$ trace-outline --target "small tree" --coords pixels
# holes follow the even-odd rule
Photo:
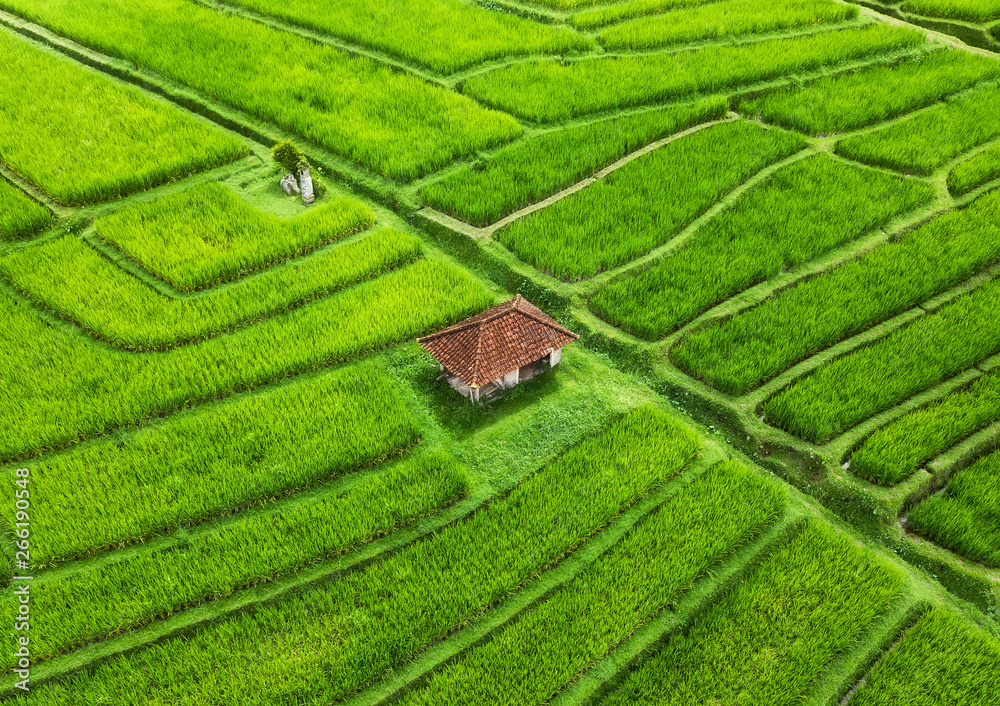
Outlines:
[[[302,152],[289,140],[284,141],[275,145],[272,151],[272,155],[274,159],[281,167],[284,173],[296,175],[301,169],[309,167],[308,162]]]

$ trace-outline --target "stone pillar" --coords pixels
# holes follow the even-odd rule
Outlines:
[[[303,203],[308,205],[315,201],[315,197],[313,191],[313,183],[308,168],[300,170],[299,178],[302,198]]]
[[[555,367],[561,360],[561,348],[552,351],[549,356],[550,367]]]

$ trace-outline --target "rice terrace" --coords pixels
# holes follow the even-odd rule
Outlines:
[[[0,568],[0,703],[16,706],[484,706],[669,704],[675,706],[993,706],[1000,695],[1000,0],[0,0],[0,524],[4,550]]]

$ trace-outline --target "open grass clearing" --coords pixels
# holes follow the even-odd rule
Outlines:
[[[352,242],[331,246],[279,267],[253,275],[231,285],[190,297],[170,298],[126,272],[77,237],[69,234],[41,244],[0,256],[0,271],[18,290],[99,337],[121,347],[138,351],[161,350],[224,332],[288,310],[420,258],[421,246],[418,237],[389,229],[381,229]]]
[[[837,143],[837,154],[868,164],[890,168],[901,172],[928,175],[959,155],[1000,135],[1000,121],[995,120],[1000,111],[1000,88],[992,85],[967,95],[933,106],[912,118],[873,132],[844,139]]]
[[[131,702],[153,692],[164,702],[179,701],[196,692],[201,705],[241,703],[250,706],[292,700],[301,704],[327,704],[354,692],[431,641],[464,624],[546,568],[616,516],[635,499],[677,473],[699,452],[698,434],[655,407],[642,407],[629,413],[604,430],[583,441],[511,491],[465,519],[404,548],[384,560],[274,604],[234,615],[180,638],[169,639],[32,691],[31,704],[94,704],[106,702]]]
[[[353,56],[225,11],[184,0],[136,0],[124,4],[114,0],[54,0],[42,4],[29,0],[2,0],[0,6],[94,49],[149,68],[265,122],[278,125],[388,178],[407,181],[438,169],[453,160],[517,137],[522,128],[510,117],[484,109],[460,95],[365,57]]]
[[[795,382],[764,403],[763,409],[768,421],[812,442],[823,443],[872,416],[1000,351],[1000,333],[993,324],[1000,302],[1000,280],[992,280],[977,290],[860,349],[829,362],[810,375]]]
[[[674,11],[652,17],[643,17],[604,28],[598,35],[599,42],[610,50],[643,50],[703,40],[716,40],[848,20],[857,17],[857,8],[830,0],[777,0],[763,4],[757,0],[721,0],[721,1]]]
[[[932,185],[850,165],[820,153],[783,168],[745,194],[736,203],[695,234],[685,245],[643,272],[618,280],[600,290],[591,300],[591,307],[604,319],[630,333],[650,341],[661,338],[723,300],[881,227],[897,216],[930,201],[934,194]]]
[[[1000,143],[998,143],[971,158],[956,165],[948,175],[947,183],[950,192],[956,196],[961,196],[986,183],[1000,176]]]
[[[5,127],[0,134],[0,158],[16,172],[62,204],[76,205],[116,198],[232,161],[250,152],[242,140],[203,123],[165,103],[152,100],[137,89],[119,83],[46,52],[5,31],[0,31],[0,65],[4,66],[5,79],[0,89],[0,121]],[[29,225],[41,217],[27,215]]]
[[[811,520],[796,536],[761,562],[755,571],[694,620],[687,630],[668,635],[663,644],[639,664],[601,704],[605,706],[651,704],[738,703],[743,705],[782,706],[798,703],[826,666],[858,639],[866,628],[902,593],[903,573],[859,547],[853,540]]]
[[[983,81],[1000,77],[1000,61],[966,52],[947,50],[924,53],[894,63],[878,65],[824,77],[804,84],[774,91],[741,103],[739,112],[749,115],[760,115],[765,121],[813,134],[827,134],[848,131],[887,120],[927,105]]]
[[[554,131],[514,143],[498,150],[485,161],[464,166],[449,176],[424,188],[421,192],[424,201],[434,208],[477,226],[486,226],[523,207],[541,200],[611,164],[618,159],[650,143],[694,125],[725,116],[729,106],[724,98],[716,97],[688,106],[676,106]]]
[[[945,609],[936,608],[929,611],[903,636],[898,645],[874,666],[857,692],[849,701],[849,706],[934,706],[938,704],[961,704],[965,706],[987,706],[993,703],[1000,688],[1000,645],[996,639],[970,622]]]
[[[342,0],[332,5],[322,0],[305,0],[293,4],[272,0],[228,0],[235,4],[378,50],[447,74],[487,61],[534,54],[559,54],[590,49],[592,41],[568,28],[538,23],[476,4],[451,0]]]
[[[373,365],[364,362],[252,395],[247,395],[131,430],[117,438],[104,438],[31,464],[32,492],[46,498],[46,511],[33,516],[32,560],[38,566],[143,539],[176,526],[198,522],[228,510],[314,484],[398,453],[416,442],[418,434],[404,405],[393,391],[390,378]]]
[[[851,471],[872,482],[887,485],[898,483],[908,477],[920,466],[982,427],[1000,418],[1000,374],[993,373],[982,376],[966,387],[955,391],[939,401],[912,411],[872,433],[851,457]]]
[[[77,645],[142,625],[185,607],[231,594],[235,590],[265,581],[308,564],[355,547],[447,505],[468,489],[468,479],[462,467],[446,454],[415,451],[385,469],[340,492],[325,494],[269,512],[240,516],[217,531],[196,534],[183,543],[44,582],[33,586],[32,599],[38,613],[33,625],[37,639],[32,641],[34,660],[46,659]]]
[[[243,201],[235,192],[215,181],[152,202],[135,205],[98,220],[95,225],[98,235],[118,248],[158,277],[182,291],[197,291],[218,283],[231,280],[365,229],[374,224],[374,215],[368,206],[351,197],[336,196],[294,218],[282,219],[263,212]]]
[[[741,395],[765,382],[806,357],[863,330],[961,282],[1000,259],[1000,191],[977,199],[966,208],[946,213],[911,232],[829,272],[818,275],[781,292],[761,304],[719,322],[714,322],[682,339],[671,351],[671,358],[681,369],[729,394]]]
[[[1000,567],[1000,452],[995,451],[953,474],[942,492],[929,496],[912,509],[907,519],[907,528],[920,534],[972,560],[993,568]]]
[[[0,291],[0,367],[0,426],[10,431],[0,439],[0,459],[6,460],[40,452],[188,406],[267,383],[272,380],[340,362],[431,331],[489,307],[494,295],[468,273],[439,260],[423,259],[385,275],[228,334],[162,353],[130,353],[92,345],[92,340],[46,323],[31,306]]]
[[[30,197],[11,183],[0,177],[0,240],[15,240],[31,236],[48,227],[53,221],[53,215],[50,210]]]
[[[568,682],[608,652],[664,607],[672,606],[683,591],[724,556],[758,532],[767,521],[776,518],[783,503],[777,486],[763,482],[733,461],[714,466],[647,516],[620,542],[569,583],[476,646],[460,656],[418,688],[406,692],[398,703],[409,706],[464,702],[516,706],[545,703]],[[741,499],[735,508],[731,501],[735,496]]]
[[[495,237],[524,261],[557,278],[570,281],[585,278],[616,267],[663,244],[746,179],[766,167],[804,148],[803,138],[745,121],[722,123],[681,138],[635,160],[593,184],[544,209],[518,220],[497,232]]]
[[[515,64],[474,76],[460,84],[462,92],[490,105],[526,119],[542,122],[553,122],[598,112],[654,103],[694,93],[715,93],[745,85],[919,45],[925,41],[923,34],[912,30],[874,24],[861,28],[850,28],[800,37],[767,40],[743,45],[722,45],[675,53],[589,58],[572,61],[530,61]]]

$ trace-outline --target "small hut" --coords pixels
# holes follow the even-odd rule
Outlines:
[[[443,377],[458,392],[476,402],[525,381],[558,364],[564,346],[578,339],[578,335],[565,328],[518,294],[512,299],[431,335],[418,339],[418,343],[439,361]]]

